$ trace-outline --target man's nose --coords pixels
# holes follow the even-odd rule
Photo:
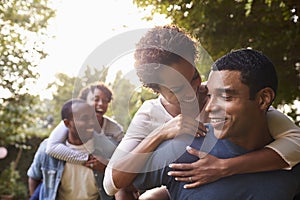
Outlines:
[[[101,99],[98,99],[100,100],[96,103],[99,105],[103,105],[104,103],[105,102]]]
[[[211,97],[211,95],[208,99],[208,102],[205,108],[206,113],[207,112],[211,112],[217,110],[218,104],[218,102],[216,98],[215,97]]]

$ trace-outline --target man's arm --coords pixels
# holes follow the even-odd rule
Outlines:
[[[27,172],[28,178],[28,187],[30,196],[31,196],[35,193],[34,192],[38,186],[42,181],[43,177],[41,168],[44,161],[44,158],[43,160],[45,154],[46,144],[47,139],[43,141],[42,141],[34,156],[34,158],[32,163]]]
[[[36,180],[30,177],[29,176],[28,181],[29,193],[31,197],[34,193],[34,192],[38,186],[41,182],[41,180]]]

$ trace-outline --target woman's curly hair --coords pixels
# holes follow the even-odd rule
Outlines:
[[[186,60],[194,66],[195,61],[197,57],[197,43],[195,39],[188,34],[182,29],[174,25],[166,25],[164,26],[157,26],[149,30],[140,40],[136,45],[136,49],[134,54],[135,62],[135,67],[137,71],[137,74],[144,86],[151,88],[155,91],[159,89],[159,85],[153,81],[153,74],[155,70],[159,68],[160,65],[170,65],[178,62],[182,59]]]
[[[78,98],[82,99],[86,101],[89,93],[92,92],[93,94],[96,89],[97,89],[103,92],[106,96],[109,102],[113,99],[113,95],[111,89],[102,82],[99,81],[99,82],[92,83],[83,88],[80,92],[78,96]]]

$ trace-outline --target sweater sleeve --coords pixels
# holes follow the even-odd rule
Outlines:
[[[272,135],[275,140],[273,142],[266,146],[266,147],[270,148],[276,152],[289,164],[289,168],[287,169],[290,169],[298,163],[299,163],[300,159],[300,128],[293,123],[289,118],[282,113],[277,110],[273,108],[269,108],[271,109],[267,112],[267,117],[268,121],[269,129]]]
[[[115,186],[112,175],[112,170],[114,167],[115,162],[117,162],[128,154],[134,149],[135,149],[138,144],[151,132],[151,128],[153,120],[149,117],[151,110],[153,107],[151,103],[153,101],[146,101],[139,109],[134,116],[130,124],[124,137],[114,152],[112,157],[108,164],[107,168],[106,168],[104,177],[103,186],[107,194],[114,195],[120,189]]]
[[[105,170],[105,172],[103,182],[103,187],[106,193],[111,196],[115,195],[119,190],[120,189],[116,187],[113,180],[112,175],[112,170],[111,165],[108,165]]]
[[[67,138],[68,130],[65,126],[62,120],[58,125],[51,133],[48,140],[46,151],[46,153],[53,157],[57,159],[63,160],[71,163],[78,164],[82,164],[87,161],[89,156],[88,153],[84,153],[74,150],[73,150],[65,145],[65,143]]]

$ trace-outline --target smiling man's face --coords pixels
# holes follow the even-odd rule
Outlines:
[[[95,116],[93,107],[85,103],[75,103],[72,107],[72,111],[73,115],[72,119],[69,124],[69,128],[74,137],[79,137],[80,140],[84,143],[90,139],[92,138],[95,124]]]
[[[209,114],[210,121],[215,129],[215,134],[217,138],[221,139],[228,138],[233,141],[237,141],[244,140],[251,134],[251,127],[255,125],[251,122],[260,111],[257,104],[256,100],[250,100],[249,91],[249,87],[241,82],[240,77],[240,71],[221,70],[223,71],[213,71],[210,75],[207,84],[209,100],[206,110]]]

